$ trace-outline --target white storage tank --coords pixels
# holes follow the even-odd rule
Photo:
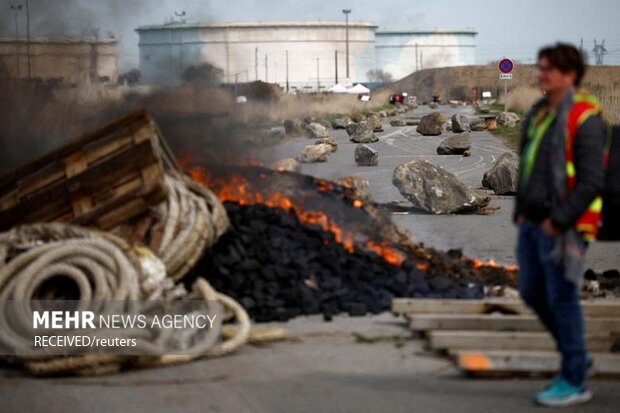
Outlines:
[[[180,81],[179,75],[185,68],[207,62],[224,70],[224,81],[231,83],[260,80],[279,84],[284,88],[287,83],[287,71],[289,88],[309,91],[326,90],[336,83],[336,69],[338,73],[338,83],[367,82],[367,71],[376,68],[375,43],[375,24],[362,22],[349,22],[349,79],[346,78],[346,22],[331,22],[313,21],[308,22],[231,23],[211,24],[174,23],[154,26],[144,26],[137,29],[140,39],[140,66],[144,83],[176,84]]]

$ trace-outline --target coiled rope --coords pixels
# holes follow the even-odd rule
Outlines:
[[[0,300],[69,299],[79,300],[77,309],[84,308],[89,300],[135,300],[145,297],[140,284],[148,279],[142,271],[139,258],[123,240],[113,235],[64,224],[52,223],[21,226],[0,235]],[[183,355],[155,355],[162,352],[162,344],[169,344],[170,330],[163,330],[155,337],[137,335],[139,352],[147,356],[90,355],[65,357],[51,356],[47,352],[44,358],[36,357],[12,357],[11,361],[19,363],[32,373],[39,375],[64,374],[88,375],[109,373],[129,367],[141,367],[184,362],[202,357],[223,355],[232,352],[247,341],[250,331],[250,323],[246,312],[238,303],[229,297],[218,293],[203,279],[198,279],[194,285],[193,292],[182,299],[204,299],[210,312],[219,312],[226,315],[226,321],[218,317],[215,324],[203,334],[185,338]],[[0,342],[9,348],[18,349],[31,346],[27,332],[31,322],[27,311],[17,317],[9,318],[3,310],[0,314]],[[235,334],[221,342],[222,322],[235,320]],[[77,286],[67,292],[67,280]]]

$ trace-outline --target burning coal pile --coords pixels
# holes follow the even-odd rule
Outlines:
[[[322,313],[326,321],[339,312],[357,316],[388,311],[393,297],[482,298],[485,284],[513,284],[514,272],[468,260],[457,252],[441,253],[414,243],[397,229],[383,213],[355,198],[349,189],[333,183],[294,173],[274,171],[258,167],[236,168],[186,168],[195,179],[211,188],[223,201],[231,223],[231,228],[183,280],[187,283],[202,275],[218,290],[239,300],[255,321],[285,320],[300,315]]]

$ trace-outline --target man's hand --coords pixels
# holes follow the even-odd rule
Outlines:
[[[547,236],[554,237],[558,236],[562,233],[555,227],[550,218],[546,218],[541,224],[541,229]]]

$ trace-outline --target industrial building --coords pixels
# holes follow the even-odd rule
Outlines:
[[[0,65],[11,77],[38,79],[48,81],[55,81],[62,84],[71,85],[83,83],[109,82],[116,83],[118,76],[118,43],[116,39],[54,39],[36,38],[29,41],[22,39],[0,39]]]
[[[390,73],[396,80],[404,77],[415,71],[427,68],[471,65],[475,64],[475,41],[476,31],[468,29],[455,31],[447,30],[421,31],[414,30],[410,31],[382,31],[376,33],[376,54],[378,66],[384,71]]]
[[[185,68],[207,62],[223,70],[224,80],[229,83],[259,80],[278,84],[290,90],[311,91],[326,90],[337,83],[348,84],[369,81],[367,74],[371,70],[381,69],[397,79],[423,68],[475,64],[475,31],[422,31],[378,32],[376,24],[365,22],[331,22],[314,21],[310,22],[227,23],[211,24],[176,22],[162,25],[144,26],[137,29],[139,35],[140,67],[143,83],[174,85],[181,81],[180,75]],[[349,51],[348,76],[347,71],[347,43]]]

